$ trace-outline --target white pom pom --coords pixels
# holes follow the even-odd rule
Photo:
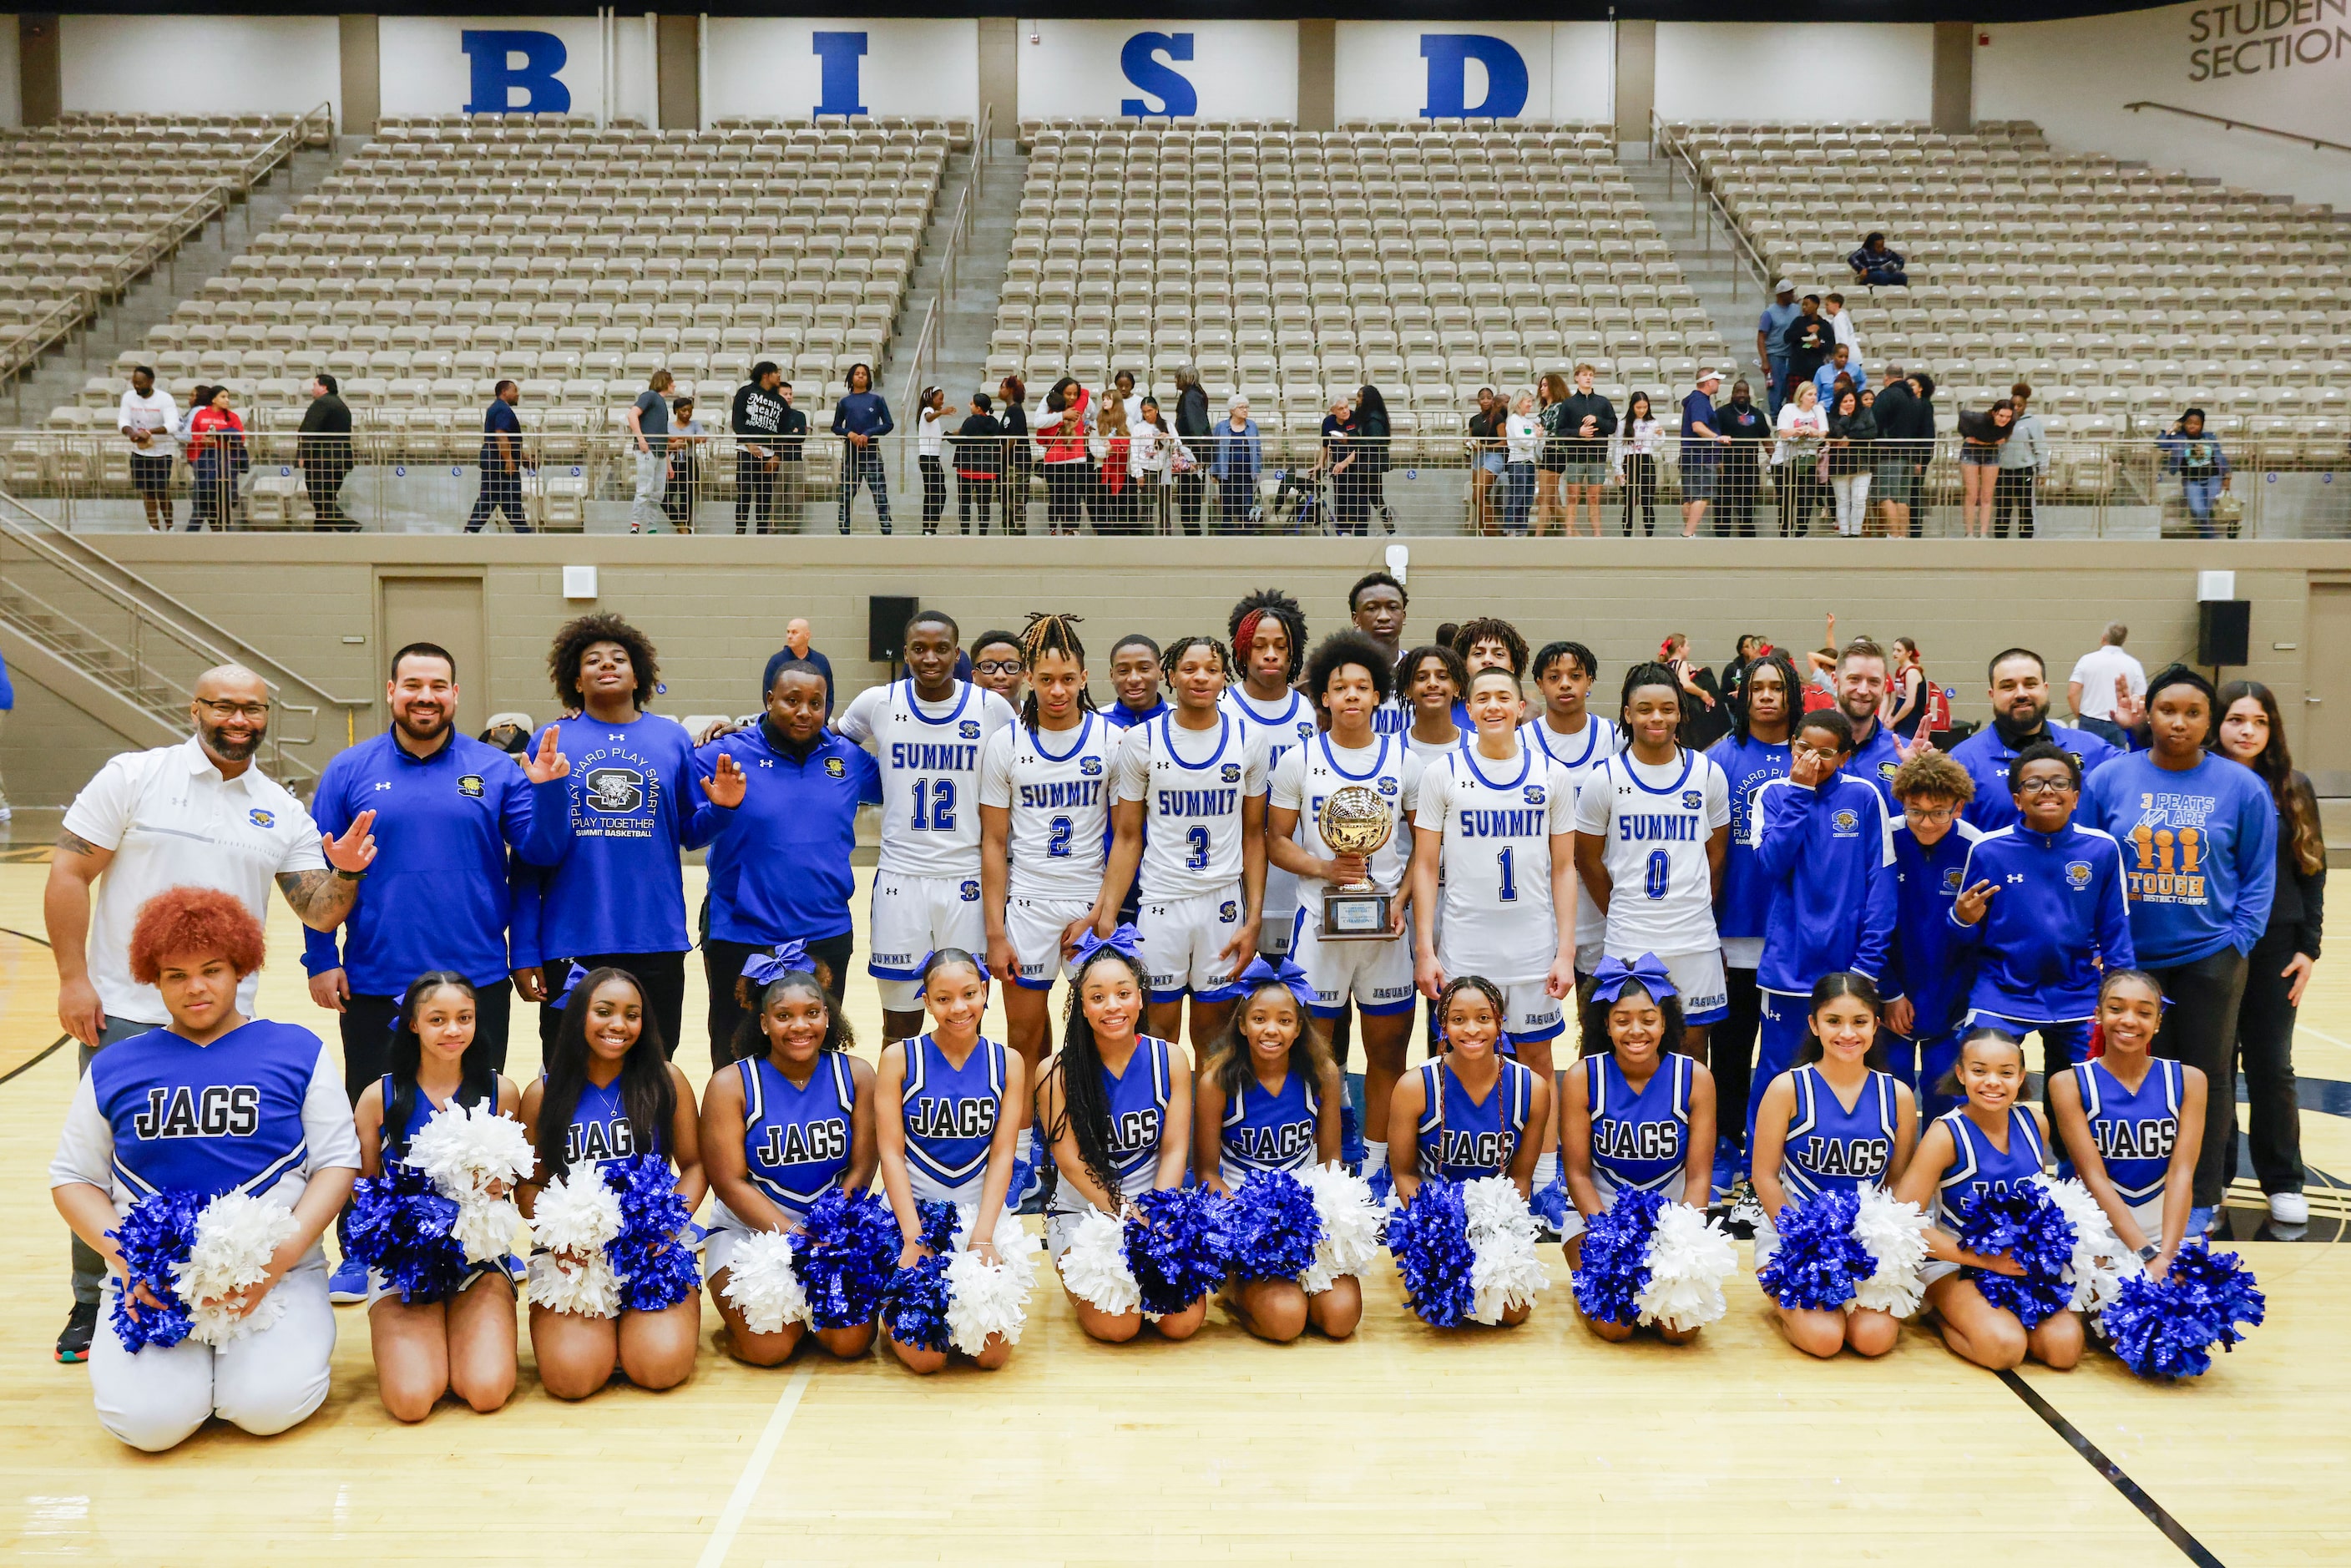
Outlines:
[[[582,1255],[598,1254],[619,1234],[622,1221],[618,1196],[604,1183],[600,1167],[591,1165],[580,1167],[548,1184],[537,1197],[531,1226],[535,1243],[549,1252]]]
[[[1368,1184],[1337,1162],[1318,1167],[1309,1167],[1297,1174],[1313,1198],[1322,1228],[1312,1263],[1299,1276],[1299,1283],[1310,1294],[1325,1292],[1340,1276],[1360,1275],[1379,1255],[1385,1219],[1384,1209],[1372,1197]]]
[[[584,1257],[559,1257],[553,1253],[540,1253],[530,1260],[527,1295],[531,1304],[581,1317],[611,1318],[620,1311],[619,1281],[608,1260],[601,1249]]]
[[[1499,1324],[1505,1312],[1531,1306],[1535,1295],[1550,1284],[1548,1270],[1534,1254],[1539,1224],[1515,1183],[1502,1176],[1471,1179],[1462,1187],[1468,1235],[1472,1249],[1473,1322]]]
[[[778,1333],[789,1323],[809,1322],[811,1311],[793,1264],[793,1238],[783,1232],[757,1232],[738,1237],[727,1269],[728,1278],[723,1294],[741,1312],[747,1329],[761,1334]]]
[[[1101,1312],[1120,1316],[1140,1309],[1140,1287],[1125,1258],[1123,1224],[1120,1219],[1092,1207],[1078,1222],[1070,1244],[1060,1260],[1061,1277],[1071,1292]]]
[[[1016,1216],[1002,1212],[992,1241],[1000,1262],[989,1265],[962,1244],[964,1232],[958,1232],[958,1249],[948,1260],[946,1272],[949,1301],[946,1321],[952,1347],[967,1354],[978,1355],[992,1336],[1000,1336],[1008,1345],[1019,1343],[1026,1317],[1026,1307],[1036,1276],[1034,1259],[1041,1244],[1020,1226]],[[963,1222],[967,1228],[975,1218],[967,1212]]]
[[[282,1315],[284,1303],[273,1289],[247,1313],[239,1315],[227,1305],[225,1299],[266,1279],[272,1257],[298,1229],[292,1211],[266,1198],[233,1191],[213,1198],[200,1214],[189,1258],[173,1266],[174,1285],[181,1299],[190,1304],[190,1339],[215,1347],[273,1326]]]
[[[2070,1310],[2090,1312],[2095,1318],[2120,1290],[2119,1265],[2127,1259],[2137,1263],[2124,1249],[2096,1199],[2077,1178],[2056,1182],[2044,1176],[2038,1178],[2046,1193],[2075,1228],[2076,1242],[2065,1278],[2073,1289]]]
[[[1918,1205],[1897,1201],[1876,1184],[1863,1183],[1857,1189],[1858,1206],[1851,1234],[1877,1264],[1874,1273],[1857,1284],[1852,1308],[1883,1312],[1901,1319],[1916,1313],[1923,1298],[1919,1274],[1928,1256],[1927,1236],[1931,1221]]]
[[[452,1103],[433,1114],[408,1145],[405,1162],[427,1174],[442,1195],[459,1204],[459,1212],[450,1232],[469,1262],[482,1263],[502,1259],[511,1248],[523,1221],[510,1196],[491,1196],[494,1183],[508,1194],[532,1172],[535,1156],[520,1123],[488,1108]]]
[[[1636,1300],[1639,1321],[1684,1333],[1724,1317],[1729,1308],[1721,1284],[1737,1268],[1737,1252],[1728,1234],[1700,1209],[1683,1203],[1669,1203],[1663,1207],[1647,1252],[1650,1283]]]

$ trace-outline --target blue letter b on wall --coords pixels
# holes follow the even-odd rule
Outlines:
[[[1437,120],[1471,116],[1509,118],[1523,112],[1530,85],[1526,62],[1517,49],[1500,38],[1480,35],[1426,34],[1421,37],[1421,53],[1427,64],[1427,101],[1421,115]],[[1468,63],[1474,60],[1483,67],[1488,79],[1484,100],[1473,106],[1467,102]]]
[[[557,75],[568,60],[568,50],[559,36],[541,31],[467,29],[461,33],[461,46],[471,63],[471,100],[465,105],[465,113],[528,112],[559,113],[571,110],[571,94]]]

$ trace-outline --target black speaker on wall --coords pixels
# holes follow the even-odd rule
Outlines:
[[[893,664],[904,657],[905,627],[919,609],[919,600],[914,597],[869,596],[869,623],[868,657],[871,662]]]
[[[2243,666],[2249,663],[2251,601],[2241,600],[2201,601],[2199,605],[2198,664],[2204,666]]]

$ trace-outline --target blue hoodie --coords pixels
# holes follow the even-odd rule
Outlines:
[[[1923,846],[1904,818],[1893,821],[1893,845],[1897,885],[1896,926],[1888,965],[1889,976],[1913,1004],[1913,1038],[1922,1041],[1944,1039],[1957,1030],[1966,1009],[1974,972],[1972,944],[1949,917],[1957,895],[1964,885],[1964,865],[1981,832],[1962,820],[1953,821],[1952,830],[1932,846]]]
[[[1773,890],[1758,867],[1755,840],[1758,826],[1756,793],[1771,779],[1786,778],[1791,765],[1791,747],[1787,743],[1771,744],[1750,738],[1742,743],[1735,734],[1719,740],[1706,752],[1726,778],[1730,812],[1730,836],[1727,849],[1721,891],[1716,905],[1718,931],[1726,943],[1743,939],[1760,941],[1764,936]]]
[[[538,876],[518,864],[510,875],[517,907],[510,939],[517,962],[626,953],[683,952],[689,949],[679,852],[705,845],[717,827],[696,779],[692,741],[679,724],[664,716],[644,713],[625,725],[609,725],[582,715],[552,725],[559,750],[570,760],[568,850],[559,862]],[[536,931],[538,951],[525,954],[526,933]]]
[[[2003,742],[1996,726],[1988,726],[1954,747],[1949,755],[1971,775],[1977,790],[1963,814],[1971,824],[1987,831],[2009,826],[2019,821],[2007,774],[2018,750]],[[2082,768],[2085,783],[2100,768],[2124,753],[2090,731],[2047,721],[2043,737],[2076,758]]]
[[[1961,872],[1962,888],[1988,880],[1994,885],[1984,918],[1972,927],[1947,915],[1951,926],[1977,953],[1978,968],[1970,994],[1970,1007],[2023,1023],[2083,1020],[2093,1017],[2102,969],[2136,967],[2137,960],[2129,926],[2121,847],[2104,831],[2070,824],[2052,834],[2018,825],[1987,833],[1972,846]]]
[[[1875,787],[1842,770],[1816,789],[1780,779],[1762,785],[1758,800],[1758,869],[1772,890],[1758,985],[1767,991],[1806,996],[1821,975],[1852,969],[1876,980],[1886,1000],[1901,994],[1886,974],[1886,958],[1895,920],[1897,889],[1887,813]]]
[[[2231,947],[2249,953],[2266,928],[2274,890],[2278,816],[2271,793],[2252,769],[2208,752],[2190,768],[2174,771],[2158,767],[2151,753],[2135,753],[2118,759],[2086,783],[2080,814],[2109,832],[2124,849],[2133,936],[2140,963],[2158,968],[2190,963]]]

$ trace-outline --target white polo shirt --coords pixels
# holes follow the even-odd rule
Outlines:
[[[2083,688],[2078,710],[2082,716],[2111,720],[2115,705],[2116,677],[2124,677],[2134,698],[2146,695],[2147,677],[2142,664],[2121,647],[2103,644],[2079,659],[2069,677],[2069,683],[2080,683]]]
[[[277,874],[326,868],[319,830],[299,800],[255,767],[225,780],[194,735],[179,745],[116,756],[83,788],[64,817],[63,829],[115,856],[97,883],[87,946],[89,975],[107,1016],[162,1025],[170,1019],[158,990],[131,980],[128,945],[140,910],[153,896],[175,886],[194,885],[229,893],[263,921]],[[253,1017],[258,974],[246,976],[239,988],[238,1009]]]

